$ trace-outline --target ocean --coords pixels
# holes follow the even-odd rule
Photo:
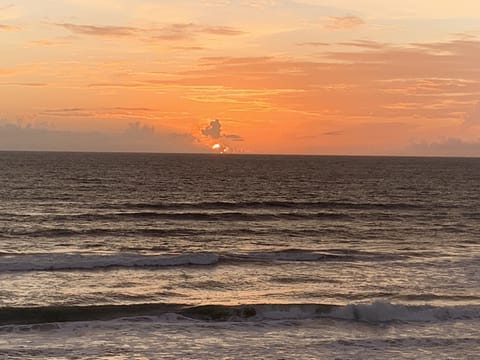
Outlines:
[[[209,155],[0,152],[0,358],[10,359],[479,359],[480,349],[480,159],[440,158]]]

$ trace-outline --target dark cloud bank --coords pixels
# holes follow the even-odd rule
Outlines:
[[[205,152],[206,148],[200,145],[191,134],[187,134],[168,132],[159,132],[153,127],[134,122],[130,124],[123,132],[113,133],[69,131],[63,131],[29,125],[25,126],[11,123],[0,124],[0,150],[39,151],[62,151],[123,152],[167,152],[180,153]]]
[[[434,156],[446,157],[450,156],[467,157],[480,157],[480,138],[476,141],[467,141],[457,138],[448,138],[443,140],[435,142],[421,142],[412,144],[411,146],[405,155]]]

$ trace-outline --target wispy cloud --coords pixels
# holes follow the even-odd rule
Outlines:
[[[14,86],[33,87],[41,87],[48,86],[48,83],[40,82],[0,82],[0,86]]]
[[[341,131],[335,130],[333,131],[328,131],[323,133],[324,136],[340,136],[344,133]]]
[[[54,47],[63,46],[71,44],[75,37],[74,36],[71,36],[67,37],[58,38],[46,39],[42,39],[32,40],[28,43],[36,46],[47,47]]]
[[[10,76],[27,73],[32,71],[38,68],[38,64],[20,64],[15,66],[7,67],[0,67],[0,76]]]
[[[342,42],[338,44],[341,45],[355,47],[366,49],[384,49],[388,47],[388,44],[369,40],[353,40],[355,41]]]
[[[325,46],[329,46],[331,44],[324,42],[304,42],[302,43],[298,43],[297,46],[317,46],[321,47]]]
[[[163,116],[170,116],[170,113],[166,113],[158,109],[145,107],[101,107],[97,108],[79,107],[73,107],[69,108],[58,108],[46,109],[38,113],[38,117],[44,119],[64,119],[68,118],[77,119],[112,119],[132,121],[136,121],[140,120],[145,121],[151,121]]]
[[[14,5],[12,4],[8,4],[10,5],[4,5],[0,6],[0,11],[3,11],[9,9],[14,8]]]
[[[138,35],[141,31],[140,29],[134,27],[116,26],[107,26],[85,25],[69,23],[56,23],[55,25],[66,29],[73,33],[81,35],[99,36],[106,37],[127,37],[134,36]]]
[[[0,31],[14,31],[19,30],[19,27],[10,25],[0,24]]]
[[[353,125],[367,123],[362,129],[367,139],[374,124],[403,123],[399,129],[388,127],[384,131],[386,152],[388,147],[408,142],[413,136],[429,139],[455,132],[455,136],[467,136],[468,132],[460,127],[466,114],[471,113],[467,118],[469,124],[474,124],[477,117],[471,108],[480,100],[480,74],[477,67],[480,62],[480,40],[456,40],[434,43],[395,45],[359,40],[347,43],[344,51],[327,51],[318,56],[317,61],[282,57],[211,57],[202,59],[199,66],[183,75],[176,83],[184,85],[190,94],[185,97],[194,101],[216,101],[223,104],[229,104],[231,111],[256,112],[255,119],[290,118],[295,114],[297,122],[299,113],[308,125],[298,136],[312,133],[321,136],[334,136],[329,128],[342,126],[342,136],[337,136],[336,141],[355,142],[360,144],[362,140],[354,136]],[[229,88],[221,88],[224,83],[229,83]]]
[[[198,34],[222,36],[234,36],[243,34],[244,32],[235,28],[224,26],[201,25],[192,23],[178,24],[172,24],[157,28],[144,28],[125,26],[107,26],[87,25],[68,23],[56,23],[55,25],[63,28],[75,34],[91,36],[120,38],[125,37],[137,37],[152,40],[164,40],[169,41],[193,39]]]
[[[322,26],[323,28],[331,30],[336,30],[351,29],[359,26],[365,24],[365,21],[359,17],[355,16],[345,16],[341,17],[331,16],[325,18],[325,22]]]

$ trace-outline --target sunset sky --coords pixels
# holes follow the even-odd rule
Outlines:
[[[361,0],[47,0],[0,0],[0,150],[35,150],[201,152],[333,154],[454,155],[480,156],[480,0],[405,0],[401,1]]]

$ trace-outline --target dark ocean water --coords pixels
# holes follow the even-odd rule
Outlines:
[[[384,358],[413,358],[420,350],[425,358],[473,358],[480,346],[480,159],[432,158],[193,155],[52,153],[24,153],[2,152],[0,162],[0,356],[24,358],[86,358],[163,358],[206,358],[215,350],[220,358],[252,358],[252,351],[262,358]],[[103,346],[86,347],[93,342]]]

